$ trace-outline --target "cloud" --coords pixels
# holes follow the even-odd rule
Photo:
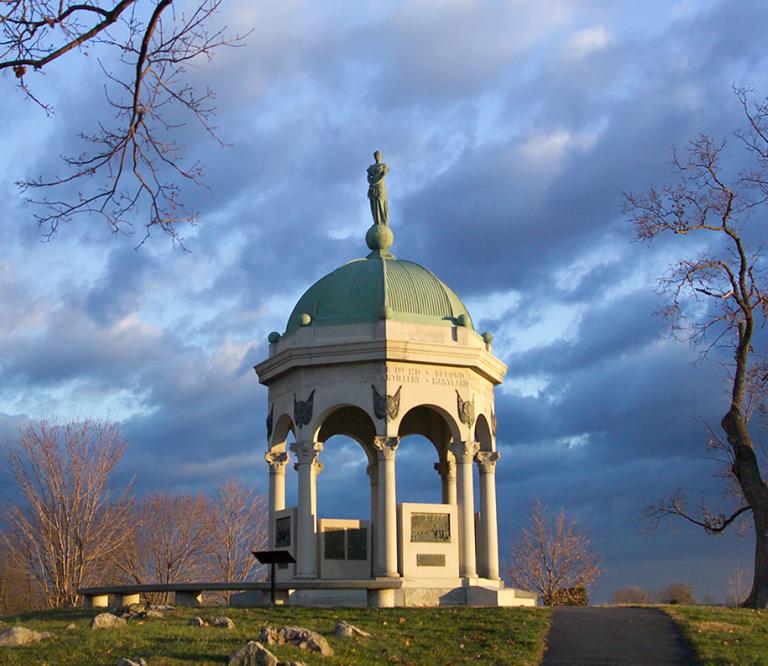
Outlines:
[[[595,26],[578,31],[573,34],[568,40],[565,45],[566,54],[571,57],[578,58],[583,58],[603,50],[609,45],[612,40],[611,36],[604,26]]]
[[[663,322],[656,317],[655,277],[681,252],[679,238],[647,247],[631,243],[632,231],[621,212],[623,193],[668,180],[670,150],[701,130],[725,137],[742,120],[730,84],[765,86],[764,6],[721,0],[703,5],[636,9],[597,2],[556,2],[540,7],[513,0],[485,5],[458,1],[354,6],[343,3],[226,3],[221,23],[256,27],[245,48],[223,50],[192,74],[194,84],[216,88],[220,133],[227,146],[219,149],[190,122],[175,135],[206,168],[206,189],[182,183],[181,198],[201,213],[198,227],[184,229],[188,253],[158,237],[135,252],[136,238],[112,237],[98,220],[73,220],[49,244],[41,244],[30,212],[9,183],[3,190],[0,337],[0,435],[46,408],[67,415],[81,408],[118,419],[129,446],[119,480],[135,477],[139,492],[162,488],[198,488],[234,474],[264,490],[263,452],[266,393],[250,367],[267,354],[266,333],[283,329],[294,302],[313,282],[352,257],[365,256],[364,231],[370,223],[364,171],[377,147],[391,168],[388,180],[396,255],[427,265],[469,304],[478,326],[494,331],[494,349],[509,365],[508,382],[496,392],[501,454],[498,476],[503,549],[507,552],[537,494],[554,508],[563,506],[591,530],[604,558],[603,599],[615,587],[694,572],[700,582],[714,561],[726,572],[745,547],[728,550],[687,530],[683,536],[638,534],[644,507],[679,484],[694,497],[714,497],[720,488],[702,448],[706,421],[716,425],[724,405],[719,360],[697,365],[695,350],[665,339]],[[104,116],[103,90],[79,83],[99,76],[95,58],[85,57],[40,79],[58,110],[53,120],[34,115],[23,100],[7,94],[0,107],[11,131],[0,137],[2,164],[14,179],[61,171],[55,155],[81,152],[77,134]],[[365,460],[357,445],[334,440],[322,455],[327,466],[320,478],[321,511],[326,515],[367,511]],[[411,438],[398,451],[399,498],[438,501],[439,487],[431,446]]]

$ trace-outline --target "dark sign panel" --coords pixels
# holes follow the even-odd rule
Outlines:
[[[363,561],[367,560],[367,528],[353,528],[347,530],[347,554],[349,560],[358,560]]]
[[[324,558],[327,560],[367,560],[367,528],[329,528],[323,532],[324,538]]]
[[[345,560],[345,529],[335,529],[331,528],[323,532],[324,538],[324,556],[326,560]]]
[[[413,543],[451,543],[450,526],[450,514],[446,513],[411,513],[411,536],[410,541]]]
[[[284,516],[286,517],[277,518],[275,522],[275,547],[289,547],[291,544],[291,516]]]

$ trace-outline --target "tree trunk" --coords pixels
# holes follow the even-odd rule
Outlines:
[[[755,538],[755,569],[752,587],[749,595],[741,605],[750,608],[764,608],[768,606],[768,517],[765,509],[759,512],[755,509],[754,516]]]
[[[733,408],[724,417],[721,424],[734,453],[733,472],[752,511],[755,531],[755,558],[754,577],[751,592],[741,606],[752,608],[764,608],[768,606],[768,487],[762,479],[757,458],[753,449],[746,425],[739,411]]]

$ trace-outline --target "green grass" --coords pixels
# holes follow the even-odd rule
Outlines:
[[[94,631],[89,628],[91,617],[99,611],[75,609],[37,612],[3,618],[0,630],[15,625],[53,633],[55,637],[30,646],[0,649],[0,664],[16,665],[27,664],[114,666],[119,658],[145,658],[150,666],[190,664],[226,664],[229,657],[248,641],[256,639],[262,626],[269,624],[291,624],[307,627],[325,636],[335,651],[334,657],[322,657],[288,646],[270,648],[281,660],[299,660],[309,664],[439,664],[443,666],[466,663],[532,665],[540,662],[549,625],[549,611],[545,609],[510,608],[504,609],[461,608],[393,609],[308,609],[304,608],[240,609],[215,607],[198,609],[182,609],[163,619],[129,620],[127,629]],[[235,622],[235,630],[189,627],[188,622],[195,614],[208,619],[225,614]],[[336,621],[344,619],[371,633],[373,638],[336,638],[333,634]],[[69,623],[77,625],[75,630],[64,630]]]
[[[768,611],[737,608],[727,608],[696,606],[664,606],[663,609],[680,625],[704,664],[712,665],[765,666],[768,662]]]

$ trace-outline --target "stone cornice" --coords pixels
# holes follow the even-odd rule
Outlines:
[[[399,340],[371,340],[363,341],[287,348],[253,367],[261,383],[267,385],[285,373],[296,368],[376,361],[389,361],[443,365],[473,369],[494,384],[500,384],[507,370],[506,365],[487,351],[479,347],[431,342]]]

